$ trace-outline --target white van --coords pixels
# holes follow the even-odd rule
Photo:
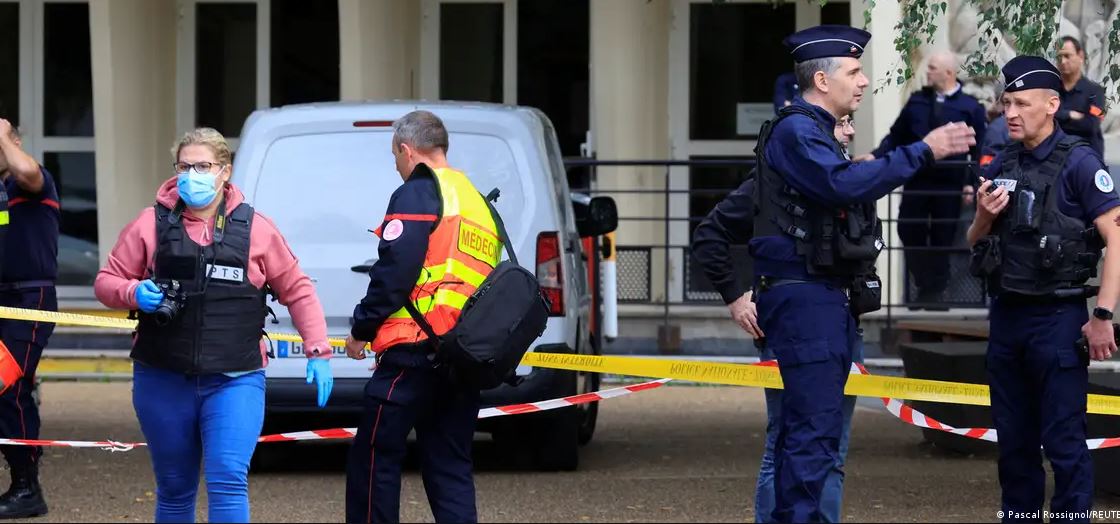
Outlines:
[[[402,184],[391,153],[392,121],[417,108],[432,111],[443,120],[450,134],[449,165],[464,171],[483,194],[496,187],[502,193],[495,206],[503,218],[520,262],[527,267],[535,263],[537,277],[553,301],[553,317],[532,352],[597,354],[589,328],[592,303],[580,236],[599,235],[615,228],[614,202],[600,196],[587,205],[573,205],[555,132],[547,117],[536,109],[476,103],[393,102],[389,103],[322,103],[254,111],[245,124],[234,164],[233,179],[254,207],[275,222],[316,287],[333,338],[349,334],[353,309],[367,291],[369,267],[376,261],[378,238],[370,232],[381,223],[390,195]],[[305,359],[300,345],[275,341],[267,376],[265,433],[356,426],[372,359],[353,361],[337,346],[331,363],[336,382],[327,409],[316,408],[313,388],[305,383]],[[480,420],[479,430],[489,432],[524,465],[544,469],[574,469],[578,462],[578,444],[590,441],[596,422],[596,404],[532,414]],[[504,386],[483,392],[484,406],[532,402],[597,390],[599,375],[521,366],[517,373],[525,378],[518,387]],[[294,333],[287,309],[271,301],[276,317],[267,330]]]

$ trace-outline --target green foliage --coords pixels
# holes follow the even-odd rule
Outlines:
[[[966,0],[978,11],[977,50],[970,54],[964,66],[969,75],[974,78],[999,78],[1001,65],[995,61],[1004,37],[1018,54],[1027,54],[1055,58],[1059,38],[1060,11],[1063,6],[1063,0]],[[900,0],[900,20],[895,27],[898,35],[892,43],[900,58],[898,67],[883,77],[884,85],[902,85],[913,77],[919,49],[924,44],[932,44],[937,28],[938,16],[947,14],[948,3],[943,0]],[[1095,79],[1105,85],[1115,103],[1117,89],[1120,83],[1120,17],[1113,22],[1108,34],[1108,55],[1106,63],[1110,65],[1103,78]],[[876,0],[866,0],[867,6],[863,14],[863,26],[865,30],[870,24],[872,11],[876,6]],[[774,3],[803,0],[769,0]],[[817,0],[823,7],[829,0]],[[728,0],[711,0],[718,4]]]

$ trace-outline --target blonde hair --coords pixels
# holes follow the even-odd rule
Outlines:
[[[178,161],[178,157],[180,152],[183,147],[191,145],[201,145],[208,146],[214,153],[218,163],[225,164],[231,164],[232,153],[229,145],[225,137],[215,129],[207,127],[203,127],[195,129],[184,134],[171,149],[174,161]]]

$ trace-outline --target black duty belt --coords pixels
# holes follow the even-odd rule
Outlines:
[[[839,289],[848,294],[848,284],[841,284],[834,281],[816,279],[818,280],[760,276],[756,285],[756,289],[761,293],[773,288],[787,285],[802,284],[822,284]]]

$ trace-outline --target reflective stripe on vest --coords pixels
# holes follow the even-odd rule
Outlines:
[[[439,336],[454,328],[467,301],[499,262],[502,248],[498,240],[497,228],[483,197],[464,174],[452,169],[442,168],[434,170],[442,201],[442,213],[437,225],[431,234],[423,268],[410,295],[410,300]],[[417,343],[428,337],[404,307],[391,315],[381,327],[371,346],[376,353],[396,345]]]
[[[9,225],[10,221],[10,216],[9,211],[0,211],[0,226],[5,226]]]

